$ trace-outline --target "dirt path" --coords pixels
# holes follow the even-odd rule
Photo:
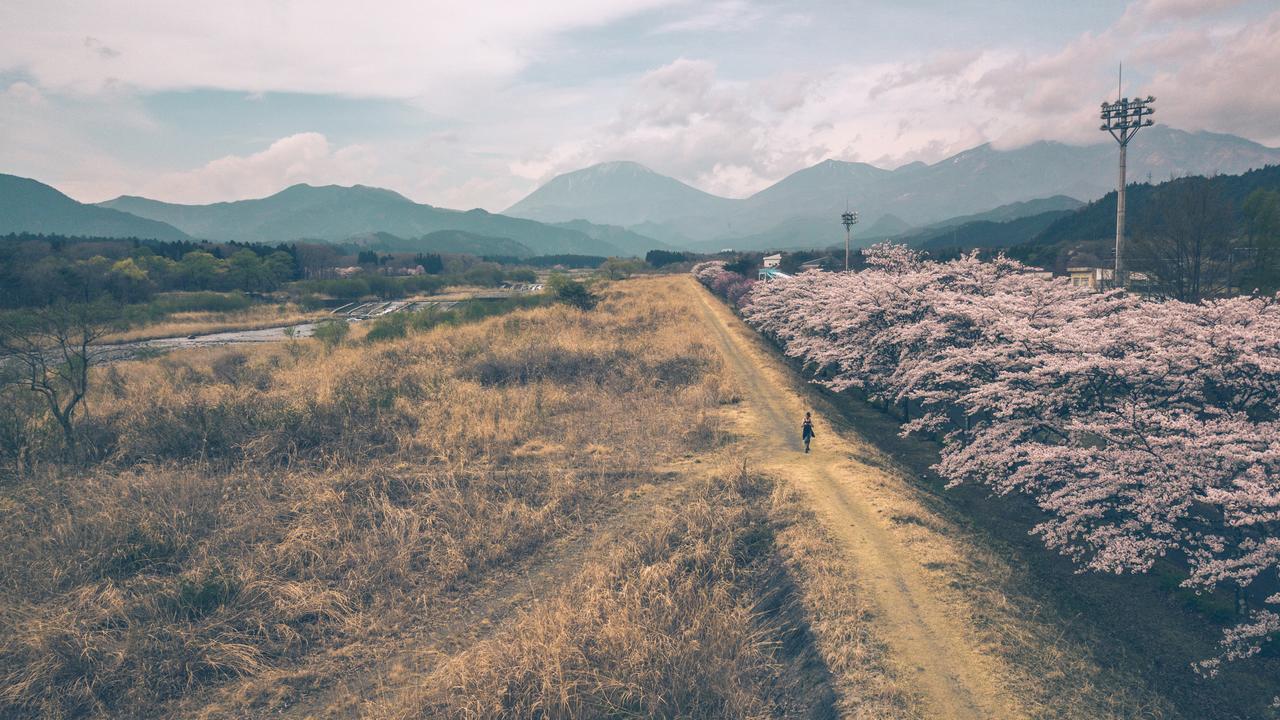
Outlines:
[[[964,621],[969,616],[962,593],[948,592],[937,562],[926,568],[925,561],[937,556],[925,548],[934,539],[941,547],[955,542],[923,520],[900,469],[853,432],[837,431],[813,396],[797,384],[794,373],[765,348],[761,340],[718,301],[694,285],[701,299],[700,317],[740,383],[744,401],[741,420],[750,462],[790,481],[809,495],[816,513],[842,545],[868,599],[877,610],[875,621],[879,635],[889,645],[899,677],[918,692],[926,718],[1015,718],[1027,715],[1004,688],[1007,671],[998,657],[983,651]],[[804,455],[799,436],[800,422],[806,409],[813,411],[817,436],[812,454]]]

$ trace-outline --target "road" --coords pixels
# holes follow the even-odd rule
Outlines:
[[[926,567],[926,544],[954,545],[955,538],[933,537],[919,527],[930,525],[902,508],[914,508],[911,489],[901,469],[854,432],[834,427],[830,410],[799,382],[794,373],[762,340],[722,304],[699,286],[701,319],[739,383],[743,397],[742,426],[753,449],[748,461],[805,492],[816,514],[837,540],[876,613],[874,620],[878,636],[888,645],[897,677],[916,691],[927,718],[1019,718],[1027,715],[1007,689],[1008,670],[997,656],[982,651],[980,642],[964,620],[973,615],[965,609],[963,593],[949,592],[939,569]],[[800,423],[806,409],[814,413],[816,436],[813,453],[805,455],[800,439]],[[917,527],[903,529],[908,520]]]

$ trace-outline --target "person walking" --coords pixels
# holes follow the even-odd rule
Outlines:
[[[802,437],[805,448],[805,453],[809,453],[810,449],[810,442],[815,436],[810,412],[806,412],[802,427]]]

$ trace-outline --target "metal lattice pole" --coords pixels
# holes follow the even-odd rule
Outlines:
[[[1150,106],[1156,99],[1151,96],[1133,99],[1122,97],[1114,103],[1101,103],[1101,130],[1109,132],[1119,145],[1119,174],[1117,194],[1117,209],[1114,274],[1113,283],[1118,286],[1127,286],[1127,269],[1124,262],[1124,238],[1125,234],[1127,145],[1140,128],[1150,126],[1154,123],[1149,117],[1155,110]]]
[[[842,223],[846,230],[845,265],[845,271],[848,272],[850,268],[851,234],[852,226],[858,222],[858,212],[847,210],[842,215]]]

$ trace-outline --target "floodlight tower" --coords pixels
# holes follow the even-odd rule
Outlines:
[[[1113,282],[1120,286],[1126,286],[1126,271],[1123,260],[1123,252],[1125,224],[1126,164],[1127,145],[1140,128],[1153,125],[1153,121],[1149,117],[1155,110],[1150,106],[1156,99],[1151,96],[1133,99],[1121,97],[1114,103],[1101,103],[1101,118],[1103,122],[1099,129],[1109,132],[1119,145],[1119,180],[1117,202],[1116,239],[1114,273]]]
[[[847,210],[842,215],[842,223],[846,230],[845,272],[848,272],[850,268],[850,258],[851,230],[853,225],[857,224],[858,220],[858,212]]]

